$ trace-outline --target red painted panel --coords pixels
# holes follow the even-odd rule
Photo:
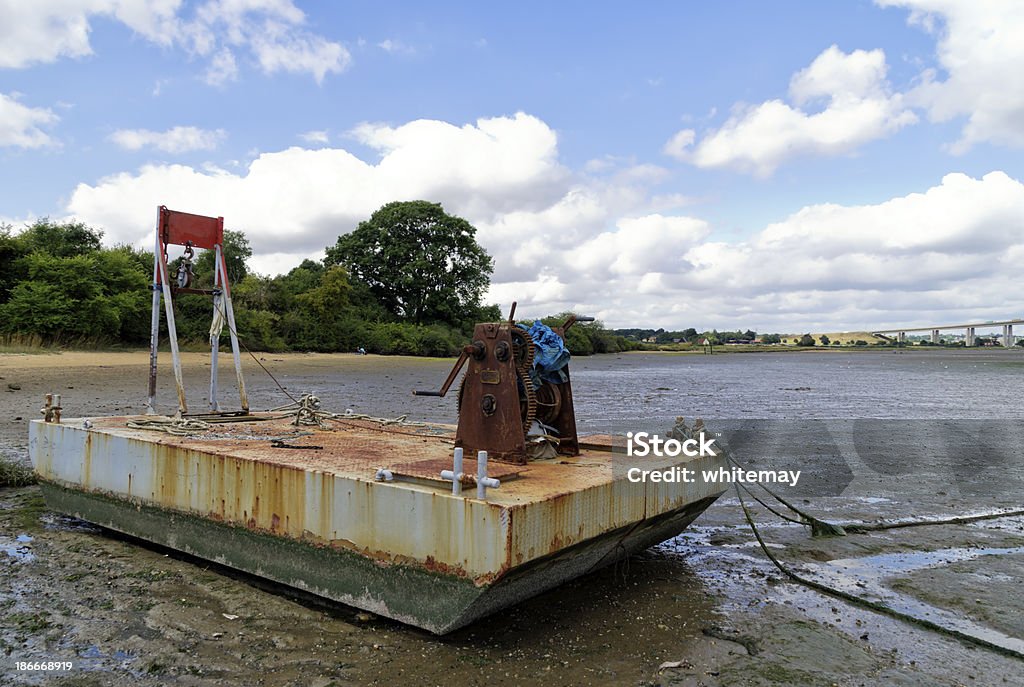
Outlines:
[[[211,249],[216,245],[223,245],[223,217],[217,218],[170,210],[161,205],[159,215],[161,240],[164,244],[185,245],[190,242],[196,248]]]

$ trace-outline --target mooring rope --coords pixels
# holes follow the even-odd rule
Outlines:
[[[745,485],[740,485],[753,499],[777,516],[788,521],[811,527],[813,536],[843,536],[848,533],[863,533],[893,529],[937,525],[964,524],[987,520],[1024,515],[1024,509],[1019,509],[966,516],[958,516],[942,519],[928,519],[903,521],[892,523],[879,522],[869,523],[833,523],[814,516],[794,506],[761,483],[757,482],[761,488],[788,509],[800,516],[801,520],[793,519],[778,512],[759,498]],[[727,460],[742,471],[747,469],[726,453]]]
[[[737,484],[736,490],[745,518],[753,533],[762,551],[777,569],[793,581],[830,596],[842,599],[856,605],[938,632],[1010,657],[1024,660],[1024,653],[1015,650],[962,631],[922,618],[898,611],[880,602],[872,601],[829,586],[802,576],[786,567],[771,551],[763,539],[744,500]]]
[[[126,424],[129,428],[158,431],[178,436],[187,436],[205,431],[211,428],[211,424],[201,420],[186,418],[156,417],[143,420],[130,420]]]

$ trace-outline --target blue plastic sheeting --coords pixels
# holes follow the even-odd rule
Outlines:
[[[560,384],[566,381],[567,376],[564,370],[571,356],[561,337],[549,327],[538,320],[529,328],[524,325],[517,325],[528,332],[535,345],[533,368],[531,372],[531,378],[535,388],[539,388],[542,380]]]

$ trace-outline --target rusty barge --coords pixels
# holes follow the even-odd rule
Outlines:
[[[440,634],[447,633],[539,593],[677,535],[722,493],[724,486],[702,483],[630,481],[613,436],[577,437],[567,358],[557,348],[571,322],[546,331],[527,330],[512,321],[479,324],[440,391],[415,393],[443,396],[468,365],[459,387],[458,426],[392,421],[323,412],[316,397],[305,396],[277,412],[252,413],[247,406],[221,243],[223,221],[161,209],[157,226],[150,414],[115,417],[61,418],[59,401],[48,403],[46,417],[30,424],[30,455],[49,507],[99,525]],[[211,328],[210,412],[197,417],[188,413],[174,334],[171,298],[182,289],[214,296],[214,317],[230,327],[242,410],[223,413],[217,403],[216,356],[221,331]],[[165,300],[179,404],[173,417],[153,416],[160,296]],[[215,250],[214,289],[192,289],[189,265],[174,283],[170,280],[166,249],[171,244]],[[644,459],[644,469],[655,470],[677,466],[713,470],[727,465],[724,455]],[[544,368],[541,359],[561,366]]]

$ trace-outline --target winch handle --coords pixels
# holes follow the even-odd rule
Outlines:
[[[419,396],[444,397],[454,382],[458,374],[462,367],[468,359],[470,355],[477,354],[482,358],[482,353],[478,353],[478,349],[483,347],[482,343],[476,342],[473,344],[464,346],[462,351],[453,368],[439,391],[419,390],[413,390],[412,395]]]
[[[563,325],[561,330],[566,331],[577,322],[591,322],[595,321],[595,318],[591,316],[577,316],[573,314],[569,316]]]

